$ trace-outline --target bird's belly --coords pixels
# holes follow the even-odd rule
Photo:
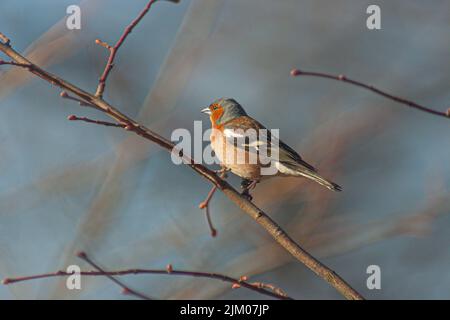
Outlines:
[[[224,165],[232,172],[242,178],[250,180],[261,180],[261,170],[259,166],[258,165],[250,164],[236,164],[228,163]]]
[[[210,139],[211,137],[211,146],[214,151],[216,156],[222,165],[228,169],[235,174],[243,178],[251,180],[261,180],[261,166],[258,162],[254,155],[251,155],[247,152],[237,148],[233,145],[229,143],[219,134],[212,133]]]

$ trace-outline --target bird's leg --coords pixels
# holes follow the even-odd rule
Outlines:
[[[242,195],[247,198],[251,201],[253,198],[250,193],[250,190],[254,189],[259,181],[255,180],[242,179],[241,183],[241,187],[243,190],[241,194]]]
[[[247,189],[250,184],[251,184],[251,180],[245,179],[243,178],[241,181],[241,187],[243,190]]]

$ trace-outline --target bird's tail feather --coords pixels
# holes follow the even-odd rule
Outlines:
[[[329,189],[333,191],[342,191],[342,187],[337,184],[322,177],[316,172],[309,170],[303,172],[303,176],[312,180]]]

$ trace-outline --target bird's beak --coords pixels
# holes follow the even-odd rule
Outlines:
[[[211,115],[211,109],[210,111],[209,107],[202,109],[201,112],[206,114]]]

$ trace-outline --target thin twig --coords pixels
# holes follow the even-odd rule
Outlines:
[[[76,254],[79,258],[83,260],[96,269],[103,275],[118,285],[122,288],[122,293],[132,295],[144,300],[151,300],[153,299],[149,297],[133,289],[132,289],[120,281],[116,279],[113,275],[108,272],[104,270],[90,259],[85,252],[80,252]]]
[[[435,110],[425,106],[419,104],[410,100],[400,97],[394,95],[381,90],[371,85],[366,84],[349,78],[344,75],[335,75],[317,72],[304,71],[297,69],[291,70],[291,75],[295,77],[300,76],[310,76],[330,79],[340,81],[354,85],[369,90],[389,99],[412,108],[413,108],[432,114],[443,117],[448,118],[450,117],[450,108],[445,112]]]
[[[99,270],[98,266],[92,266],[99,271],[81,271],[79,275],[86,276],[107,276],[111,277],[116,276],[134,275],[143,274],[151,274],[166,275],[181,276],[211,279],[231,283],[233,289],[243,287],[261,294],[283,300],[290,300],[294,299],[287,295],[280,289],[272,285],[261,285],[261,283],[249,283],[247,277],[242,277],[238,279],[225,275],[216,273],[200,272],[196,271],[176,270],[175,271],[170,263],[165,269],[131,269],[115,271],[109,271]],[[6,278],[1,282],[5,285],[10,285],[15,283],[46,278],[71,276],[74,273],[69,273],[61,270],[53,273],[49,273],[13,278]],[[128,291],[132,289],[125,286]],[[84,259],[87,262],[92,265],[92,263]],[[120,287],[124,288],[123,283]],[[116,283],[117,279],[113,278]]]
[[[97,107],[91,104],[76,97],[69,95],[66,91],[62,91],[60,94],[60,97],[77,102],[80,106],[84,106],[91,107],[95,109],[99,109]]]
[[[127,126],[124,124],[116,123],[98,120],[91,119],[86,117],[78,117],[74,115],[71,115],[67,117],[67,120],[74,121],[80,121],[106,126],[117,127],[124,128]]]
[[[127,37],[133,30],[134,28],[146,14],[150,10],[151,6],[158,0],[150,0],[145,7],[139,14],[125,29],[123,33],[119,39],[114,46],[110,46],[106,43],[96,39],[96,43],[108,49],[109,51],[109,57],[106,64],[105,68],[99,80],[99,83],[95,95],[96,96],[102,99],[105,88],[107,79],[114,65],[114,62],[117,52]]]
[[[203,201],[199,204],[199,208],[202,209],[206,209],[204,208],[208,207],[209,203],[211,200],[217,188],[216,186],[213,186],[210,191],[209,191],[207,196],[204,201]]]
[[[214,226],[212,222],[209,206],[208,204],[205,209],[205,214],[209,229],[210,229],[210,233],[212,237],[216,237],[218,232],[217,233],[217,229]]]
[[[186,164],[203,177],[211,182],[219,189],[233,202],[238,206],[261,226],[286,250],[294,257],[327,282],[348,299],[360,300],[364,298],[343,279],[332,270],[311,255],[298,244],[273,220],[263,211],[241,194],[228,183],[222,179],[213,171],[200,164],[196,163],[193,159],[183,156],[188,160]],[[32,63],[8,45],[0,42],[0,50],[16,62],[24,64],[32,64],[32,67],[28,68],[30,72],[52,84],[75,95],[81,99],[100,108],[106,114],[118,122],[126,125],[124,129],[131,131],[140,136],[159,145],[167,151],[171,153],[175,146],[173,143],[130,118],[108,103],[99,96],[91,94],[83,90],[69,82],[54,75],[44,70]]]
[[[1,59],[0,60],[0,65],[7,65],[16,66],[24,68],[29,68],[32,66],[29,64],[25,64],[19,63],[12,61],[5,61]]]
[[[199,204],[199,208],[205,210],[205,217],[212,237],[216,237],[217,235],[217,230],[213,225],[210,213],[210,202],[214,194],[217,189],[218,188],[214,185],[209,192],[205,200],[203,201]],[[225,177],[226,179],[226,169],[222,169],[217,172],[220,173],[220,178],[224,179]]]

